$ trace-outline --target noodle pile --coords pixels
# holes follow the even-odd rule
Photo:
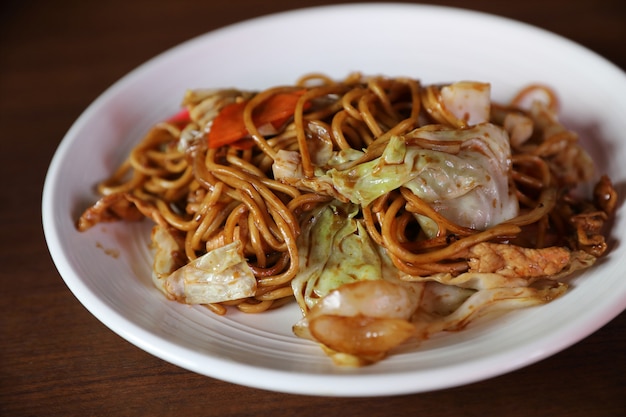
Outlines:
[[[356,204],[354,218],[406,282],[419,282],[426,277],[446,275],[449,282],[469,271],[482,272],[489,258],[481,255],[487,249],[506,265],[484,271],[506,276],[508,254],[502,247],[538,250],[563,247],[569,257],[553,273],[549,270],[554,252],[524,252],[523,268],[540,269],[529,282],[588,266],[607,250],[602,228],[615,207],[615,193],[607,176],[600,179],[591,198],[577,198],[572,190],[593,178],[593,162],[578,143],[578,137],[557,121],[558,102],[550,88],[535,85],[521,91],[509,104],[481,103],[487,84],[469,83],[451,88],[441,85],[424,85],[412,78],[364,77],[355,73],[340,81],[312,73],[291,86],[273,87],[257,93],[234,90],[197,90],[186,93],[183,113],[154,126],[111,177],[96,186],[102,198],[85,212],[77,224],[81,232],[102,221],[151,219],[158,226],[152,236],[162,249],[153,266],[158,281],[216,249],[234,244],[256,280],[251,297],[204,303],[217,314],[225,314],[229,305],[254,314],[294,300],[293,280],[298,276],[304,259],[299,241],[315,210],[328,205]],[[392,143],[418,150],[456,155],[463,150],[486,153],[479,145],[467,145],[453,133],[484,129],[486,122],[504,132],[510,151],[502,178],[509,194],[507,203],[495,198],[492,204],[512,204],[513,217],[481,226],[451,220],[440,201],[431,202],[404,184],[362,202],[327,178],[331,172],[354,173],[361,166],[387,158]],[[239,105],[244,135],[220,144],[211,138],[211,130],[218,130],[217,117],[223,110]],[[292,109],[287,114],[263,120],[268,107],[292,99]],[[358,179],[347,175],[342,186],[351,192],[358,187]],[[488,120],[473,122],[475,104]],[[477,98],[471,103],[464,103],[458,89]],[[167,296],[186,302],[181,294],[165,290]]]

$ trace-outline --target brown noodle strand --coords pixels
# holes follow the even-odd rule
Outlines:
[[[99,184],[96,188],[98,193],[102,195],[109,195],[117,193],[129,192],[141,186],[141,184],[145,182],[147,176],[139,171],[134,170],[131,175],[132,175],[131,179],[126,182],[123,180],[133,168],[132,167],[128,159],[116,170],[116,171],[110,178]]]
[[[523,102],[527,97],[537,93],[537,92],[541,93],[547,97],[547,107],[551,112],[556,113],[559,107],[559,103],[555,93],[551,88],[542,85],[536,84],[532,84],[519,91],[515,97],[511,100],[510,104],[514,107],[521,107]]]
[[[314,170],[307,144],[307,140],[304,127],[304,120],[303,116],[305,104],[316,97],[324,96],[330,94],[339,93],[345,88],[335,84],[311,89],[301,96],[297,104],[294,115],[294,123],[298,134],[296,135],[302,162],[302,167],[305,177],[311,178],[314,174]]]
[[[315,205],[331,201],[332,199],[331,197],[324,195],[312,193],[308,193],[299,196],[290,201],[288,205],[288,209],[292,212],[296,213],[300,211],[310,211]]]
[[[347,121],[350,116],[345,110],[343,110],[336,113],[332,120],[332,128],[334,143],[340,149],[350,149],[365,145],[364,143],[360,143],[360,137],[352,126],[346,126],[348,125]],[[351,139],[349,141],[346,136]]]
[[[276,160],[276,154],[272,147],[267,142],[264,136],[259,131],[253,121],[252,117],[254,108],[273,95],[285,92],[290,92],[294,91],[295,87],[274,87],[276,88],[269,89],[256,95],[249,101],[245,107],[243,115],[244,124],[250,135],[254,140],[262,151],[269,156],[272,160]]]
[[[278,259],[274,260],[274,264],[266,268],[262,268],[250,262],[249,265],[253,272],[256,278],[262,278],[271,277],[277,275],[288,267],[290,260],[288,252],[284,252],[279,255]]]
[[[494,239],[501,236],[515,236],[522,230],[514,224],[502,224],[486,230],[460,239],[443,248],[434,251],[422,253],[412,253],[401,246],[394,241],[392,232],[396,215],[400,209],[404,206],[405,202],[402,198],[396,198],[389,207],[382,224],[382,229],[381,233],[385,247],[391,253],[405,262],[418,265],[423,264],[433,263],[447,259],[453,259],[460,252],[478,243]]]
[[[265,300],[257,303],[244,302],[237,304],[237,308],[243,312],[251,314],[256,314],[261,313],[268,310],[273,306],[274,300]]]
[[[287,286],[278,288],[269,291],[257,294],[256,298],[262,301],[269,300],[273,300],[288,297],[292,297],[293,293],[291,286]]]
[[[557,201],[557,190],[552,187],[551,188],[547,188],[542,191],[537,206],[532,210],[524,214],[522,214],[504,223],[505,224],[521,226],[529,225],[529,224],[537,222],[543,217],[547,215],[555,206]]]
[[[248,227],[250,231],[249,237],[251,246],[256,259],[256,265],[261,268],[267,268],[267,262],[265,248],[263,247],[262,242],[261,236],[257,227],[255,227],[254,220],[254,216],[248,216]]]
[[[430,218],[437,223],[440,236],[448,233],[452,233],[461,236],[466,236],[476,232],[469,228],[456,225],[448,220],[437,212],[428,204],[416,195],[406,188],[402,187],[400,191],[407,203],[406,209],[414,213],[426,216]]]
[[[374,241],[377,245],[382,246],[384,245],[383,239],[376,225],[377,223],[372,213],[371,205],[362,208],[362,213],[364,220],[365,225],[369,235]]]
[[[222,316],[226,314],[227,310],[225,306],[220,304],[211,303],[209,304],[205,304],[205,305],[208,309],[214,313]]]

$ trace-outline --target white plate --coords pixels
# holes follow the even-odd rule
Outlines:
[[[43,225],[51,254],[66,284],[85,307],[113,331],[145,351],[181,367],[225,381],[281,392],[335,396],[365,396],[413,393],[460,385],[499,375],[540,360],[575,343],[600,328],[626,308],[625,266],[618,261],[626,256],[626,246],[615,239],[626,234],[625,217],[619,212],[615,220],[610,254],[590,270],[574,279],[572,289],[563,297],[547,305],[516,312],[474,326],[462,332],[442,335],[419,346],[408,346],[378,365],[357,369],[337,369],[318,347],[291,334],[291,326],[300,315],[295,306],[256,316],[234,312],[221,318],[203,309],[167,301],[150,283],[151,256],[147,250],[149,225],[109,224],[79,235],[73,226],[82,209],[97,197],[91,193],[94,184],[109,175],[130,148],[152,124],[176,111],[186,88],[232,86],[257,89],[292,82],[303,74],[319,70],[339,79],[355,69],[366,74],[405,75],[419,78],[426,83],[470,79],[491,82],[494,99],[505,100],[526,83],[539,81],[555,87],[562,101],[563,121],[583,134],[594,158],[624,194],[626,149],[621,142],[626,126],[626,78],[623,72],[602,58],[576,44],[542,30],[502,18],[457,9],[399,4],[370,4],[307,9],[262,17],[208,33],[163,53],[124,77],[94,102],[74,124],[58,148],[48,172],[43,195]]]

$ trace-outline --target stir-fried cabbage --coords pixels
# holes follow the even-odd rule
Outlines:
[[[518,203],[514,193],[509,190],[508,178],[511,162],[511,153],[507,132],[500,127],[489,123],[483,123],[467,129],[435,128],[429,127],[419,128],[404,136],[392,136],[380,157],[346,169],[336,168],[347,161],[355,161],[364,154],[353,150],[349,154],[339,153],[329,160],[330,169],[324,172],[318,172],[315,178],[303,178],[299,155],[295,152],[281,151],[274,167],[274,175],[280,180],[293,183],[331,195],[341,200],[366,206],[379,197],[402,186],[407,188],[451,221],[463,226],[482,230],[515,217],[518,213]],[[423,219],[425,229],[433,228]]]
[[[510,219],[518,214],[518,201],[508,187],[508,176],[511,155],[507,135],[503,129],[492,124],[484,123],[468,129],[459,130],[447,128],[436,129],[418,128],[404,137],[392,137],[381,157],[347,170],[329,170],[327,174],[338,192],[353,202],[366,206],[378,197],[403,185],[427,203],[431,203],[438,212],[457,224],[481,230]],[[424,147],[433,143],[446,150],[428,149]],[[412,144],[412,139],[419,139],[419,144]]]
[[[304,226],[298,241],[298,246],[300,257],[300,268],[297,277],[292,280],[292,286],[296,299],[305,312],[313,307],[318,300],[343,284],[365,280],[383,279],[383,266],[377,250],[364,227],[354,216],[358,213],[358,206],[349,203],[345,204],[337,203],[324,205],[314,211],[302,222]]]
[[[237,241],[212,250],[179,268],[175,265],[173,254],[181,249],[167,231],[156,225],[153,232],[153,241],[156,247],[155,260],[153,271],[153,280],[158,288],[162,290],[167,296],[188,304],[208,304],[241,299],[254,296],[257,287],[255,276],[241,253],[241,242]]]

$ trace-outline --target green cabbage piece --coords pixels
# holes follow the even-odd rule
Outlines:
[[[443,128],[436,130],[417,129],[404,136],[391,137],[381,156],[347,169],[330,168],[326,174],[337,193],[353,203],[367,206],[377,198],[399,187],[406,187],[445,217],[460,225],[482,230],[515,217],[518,213],[518,203],[514,193],[510,192],[508,181],[511,161],[511,153],[506,132],[494,124],[484,123],[468,129],[449,129]],[[433,225],[427,218],[417,217],[425,229],[432,229]],[[434,143],[430,149],[410,142],[412,138],[419,138],[422,144]]]
[[[355,218],[359,210],[356,204],[333,201],[312,211],[302,223],[302,230],[298,242],[300,257],[300,271],[291,283],[297,301],[304,312],[308,311],[318,300],[342,285],[357,281],[382,279],[384,266],[376,246],[360,221]]]

